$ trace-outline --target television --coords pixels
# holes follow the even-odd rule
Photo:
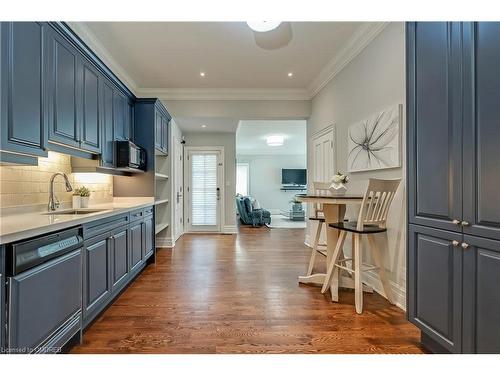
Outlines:
[[[282,169],[282,184],[285,185],[306,185],[307,183],[307,170],[305,169]]]

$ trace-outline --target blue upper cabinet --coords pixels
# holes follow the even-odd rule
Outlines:
[[[500,22],[464,23],[464,109],[463,122],[464,140],[463,147],[464,185],[464,233],[493,239],[500,240],[500,197],[498,193],[498,186],[500,174],[500,154],[498,150],[500,139],[500,75],[499,71],[500,61]]]
[[[130,111],[128,103],[128,98],[118,90],[115,90],[113,94],[114,108],[113,106],[114,117],[113,121],[114,135],[115,140],[130,140]]]
[[[113,116],[113,88],[110,83],[103,80],[101,84],[101,100],[102,104],[101,117],[102,150],[101,151],[101,165],[105,167],[112,167],[114,164],[114,148],[113,143],[114,139]]]
[[[462,133],[460,119],[461,107],[460,94],[461,76],[460,78],[461,32],[459,23],[430,22],[411,24],[407,30],[408,76],[408,148],[410,157],[408,170],[412,172],[408,176],[409,206],[409,223],[425,225],[452,231],[461,231],[462,211]]]
[[[82,84],[81,63],[80,57],[78,52],[64,37],[54,30],[51,30],[48,37],[48,47],[47,51],[48,55],[49,77],[49,91],[50,109],[48,138],[49,142],[75,148],[80,148],[80,120],[79,103],[81,99],[80,88]]]
[[[63,23],[24,22],[1,23],[0,46],[1,67],[0,162],[37,165],[37,156],[47,156],[47,149],[81,157],[96,158],[101,154],[101,165],[112,168],[114,164],[113,140],[132,140],[135,97],[72,31]]]
[[[99,82],[101,80],[100,75],[91,63],[84,61],[82,71],[83,75],[82,100],[83,98],[81,138],[81,148],[88,151],[99,153],[101,149],[101,128],[100,123],[102,118],[100,114],[101,106],[101,92]]]
[[[3,161],[5,152],[25,154],[35,156],[46,156],[45,141],[46,117],[47,113],[44,92],[46,82],[45,75],[44,50],[45,35],[47,28],[46,24],[35,22],[2,22],[1,27],[1,100],[0,123],[1,127],[0,148]]]

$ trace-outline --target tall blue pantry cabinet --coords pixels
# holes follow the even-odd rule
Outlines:
[[[500,23],[417,22],[407,24],[407,113],[408,135],[407,150],[408,170],[408,319],[422,331],[422,343],[434,352],[471,353],[500,353],[500,68]]]

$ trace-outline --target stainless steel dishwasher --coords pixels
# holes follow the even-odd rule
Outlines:
[[[7,350],[11,353],[42,353],[59,352],[64,345],[73,337],[81,332],[82,266],[82,250],[83,240],[81,234],[81,228],[78,227],[20,242],[7,245],[6,252],[7,260],[6,265],[7,287],[8,291],[7,302]]]

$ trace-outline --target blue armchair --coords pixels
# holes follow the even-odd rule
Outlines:
[[[251,198],[247,196],[236,196],[236,204],[240,218],[243,224],[250,225],[256,227],[271,223],[271,216],[269,211],[264,209],[253,209],[252,204]]]

